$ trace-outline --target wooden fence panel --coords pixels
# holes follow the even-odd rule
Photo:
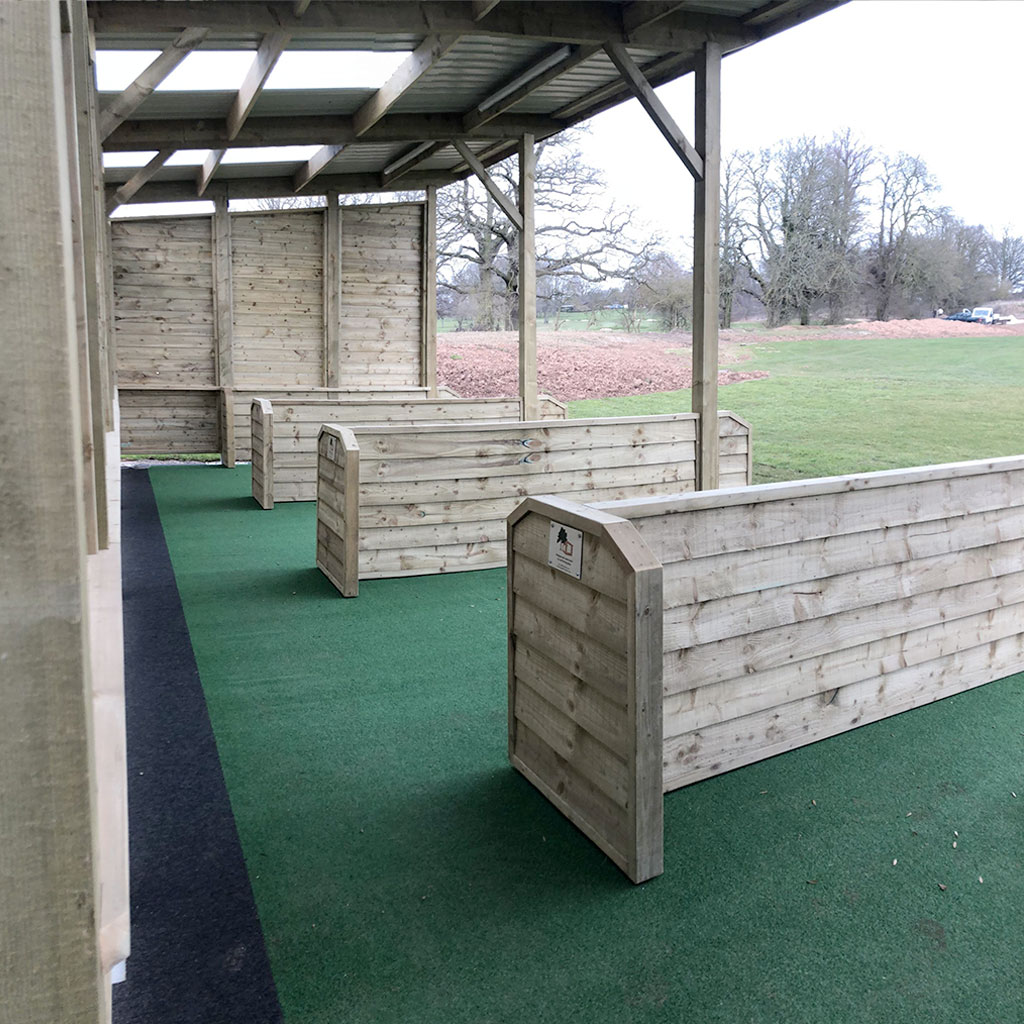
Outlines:
[[[419,385],[422,379],[423,259],[423,203],[342,207],[341,310],[339,382],[355,385]]]
[[[120,387],[118,391],[120,408],[121,448],[124,454],[180,454],[215,453],[220,450],[221,425],[219,411],[220,393],[213,387],[201,390],[144,388],[136,389]]]
[[[354,401],[403,401],[427,397],[428,388],[421,386],[409,387],[370,388],[366,387],[334,388],[319,387],[302,389],[285,387],[235,388],[232,393],[235,427],[235,452],[237,460],[248,461],[251,457],[251,433],[249,417],[253,399],[261,398],[280,403],[297,403],[323,401],[345,402]]]
[[[283,385],[305,388],[324,385],[323,214],[320,210],[306,212],[239,214],[232,216],[233,371],[235,387]]]
[[[665,787],[672,789],[1011,674],[1024,666],[1024,459],[1018,457],[633,502],[601,503],[599,509],[629,519],[664,566]]]
[[[212,386],[217,383],[215,358],[211,224],[209,217],[114,220],[110,223],[114,290],[114,320],[118,384],[126,386],[148,384],[155,386]]]
[[[506,518],[523,498],[536,493],[555,494],[567,500],[592,501],[694,489],[696,461],[696,417],[692,414],[553,422],[442,424],[353,428],[359,444],[359,579],[364,579],[461,571],[505,565]]]
[[[327,421],[352,425],[496,421],[520,421],[520,399],[488,398],[484,399],[424,398],[402,401],[378,397],[374,401],[335,402],[318,400],[279,402],[275,408],[275,425],[271,451],[263,471],[271,467],[275,481],[274,492],[276,501],[311,501],[316,499],[317,464],[317,440],[321,426]],[[554,415],[564,412],[565,406],[544,397],[540,403]]]
[[[661,568],[628,522],[572,503],[550,498],[526,500],[510,517],[508,536],[508,707],[510,762],[637,884],[663,871],[663,827],[661,763]]]

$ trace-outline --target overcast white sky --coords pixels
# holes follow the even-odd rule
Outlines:
[[[879,151],[920,155],[942,187],[940,201],[969,223],[980,223],[998,235],[1006,226],[1016,235],[1024,235],[1024,200],[1021,189],[1024,152],[1024,0],[858,0],[726,58],[723,64],[723,152],[758,148],[806,134],[828,139],[834,130],[848,127]],[[687,172],[634,100],[593,119],[584,150],[592,163],[603,169],[614,193],[667,236],[692,233],[692,190]],[[693,87],[691,76],[657,90],[669,110],[692,139]]]
[[[969,223],[980,223],[998,235],[1005,226],[1024,236],[1024,208],[1020,188],[1024,138],[1024,0],[858,0],[727,58],[723,66],[723,152],[756,148],[805,134],[828,138],[834,130],[848,127],[878,150],[894,154],[902,150],[922,157],[942,188],[940,201]],[[671,240],[692,233],[692,186],[689,176],[637,103],[632,101],[593,119],[584,149],[590,161],[603,170],[613,195]],[[322,68],[309,54],[285,54],[268,85],[337,84],[338,63],[327,54]],[[693,127],[693,77],[660,88],[658,93],[691,139]],[[231,55],[239,67],[229,67],[223,56],[196,53],[174,75],[191,75],[195,62],[207,57],[225,77],[222,88],[236,87],[251,59],[249,52]],[[122,88],[152,59],[153,55],[128,55],[114,79],[100,80],[100,88]],[[178,160],[201,160],[204,154],[178,154]]]

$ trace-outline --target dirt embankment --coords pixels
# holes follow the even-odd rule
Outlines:
[[[538,332],[538,380],[540,392],[564,400],[637,394],[686,388],[692,385],[691,335],[662,333],[631,334],[613,331]],[[788,327],[767,331],[726,330],[721,333],[719,385],[768,376],[764,371],[743,371],[742,362],[751,343],[803,339],[986,337],[1021,335],[1022,325],[992,326],[930,319],[855,323],[837,327]],[[494,397],[518,393],[518,344],[515,332],[464,332],[443,334],[438,337],[438,380],[464,397]]]

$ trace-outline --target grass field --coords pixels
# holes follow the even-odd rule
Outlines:
[[[1024,453],[1024,337],[993,339],[930,339],[808,340],[769,342],[751,347],[753,357],[738,368],[769,371],[771,377],[731,385],[720,390],[720,406],[748,419],[753,426],[755,482],[761,483]],[[571,417],[651,414],[690,410],[690,391],[570,402]]]

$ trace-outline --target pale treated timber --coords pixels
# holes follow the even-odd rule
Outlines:
[[[436,188],[430,186],[426,191],[426,200],[422,210],[423,224],[422,288],[422,345],[420,359],[420,379],[430,396],[436,397],[438,393],[437,374],[437,213]]]
[[[493,36],[558,43],[601,43],[609,39],[640,46],[663,47],[674,51],[692,52],[712,35],[723,39],[731,50],[762,40],[768,27],[747,29],[734,17],[696,13],[681,10],[653,24],[626,31],[618,4],[584,2],[556,3],[544,8],[542,17],[516,3],[498,3],[487,15],[483,26],[477,20],[471,3],[432,4],[427,15],[422,0],[389,0],[385,4],[368,0],[346,0],[342,22],[333,3],[314,3],[299,17],[291,3],[240,2],[203,4],[203,22],[214,31],[263,34],[281,29],[291,31],[295,40],[337,31],[342,24],[346,32],[388,35],[404,26],[416,26],[413,31]],[[152,4],[151,0],[125,0],[117,3],[96,5],[94,16],[99,34],[178,31],[182,18],[175,5]]]
[[[421,423],[420,430],[430,431],[428,424],[438,424],[445,420],[460,421],[521,421],[521,403],[513,399],[474,399],[428,398],[405,400],[380,397],[370,401],[291,400],[279,403],[275,411],[276,428],[264,438],[267,448],[261,472],[266,480],[276,484],[274,491],[276,500],[309,501],[316,497],[317,459],[317,437],[321,423],[336,422],[345,425],[356,424]],[[565,407],[552,401],[551,415],[564,417]],[[260,501],[264,508],[272,507],[269,501]]]
[[[141,169],[113,192],[107,203],[107,212],[109,216],[117,207],[127,202],[158,172],[174,153],[174,149],[166,149],[160,151]]]
[[[322,146],[295,174],[293,185],[293,191],[297,193],[301,191],[335,159],[346,147],[342,144]]]
[[[70,213],[69,148],[61,79],[60,9],[56,3],[5,4],[0,44],[0,134],[5,142],[0,155],[4,184],[0,199],[0,247],[4,261],[0,292],[4,328],[0,335],[0,401],[9,430],[3,457],[4,500],[0,509],[0,549],[3,553],[4,620],[2,673],[7,700],[0,721],[0,866],[5,964],[0,972],[0,1013],[6,1020],[92,1024],[105,1020],[106,995],[99,950],[100,891],[95,859],[99,826],[94,807],[95,774],[82,495],[82,461]]]
[[[468,132],[478,132],[481,127],[494,120],[539,89],[547,85],[563,74],[579,66],[601,50],[600,46],[560,46],[540,61],[507,81],[462,117],[462,128]],[[458,137],[453,134],[452,142]]]
[[[357,137],[364,135],[416,82],[451,51],[458,41],[458,35],[431,35],[426,38],[399,67],[390,78],[353,116],[353,128]]]
[[[692,410],[699,415],[706,429],[701,434],[698,482],[699,489],[712,490],[719,486],[718,434],[709,427],[717,418],[719,345],[719,249],[721,134],[721,48],[709,43],[705,48],[696,73],[696,138],[702,161],[703,172],[694,185],[693,369]]]
[[[535,141],[533,135],[523,135],[519,148],[519,209],[521,220],[519,231],[519,267],[518,290],[519,336],[519,391],[523,406],[523,419],[536,420],[538,409],[537,360],[536,271],[535,205],[536,163]]]
[[[80,177],[78,122],[76,114],[74,59],[70,34],[66,32],[61,34],[64,93],[65,129],[69,144],[67,154],[70,191],[70,210],[73,250],[70,266],[75,279],[72,293],[75,312],[79,374],[78,379],[80,397],[79,409],[83,447],[82,501],[86,531],[86,552],[91,555],[106,545],[106,505],[102,414],[94,405],[98,385],[91,381],[92,359],[90,352],[88,294],[89,259],[94,249],[87,241],[85,236],[82,183]]]
[[[621,517],[660,562],[662,641],[645,655],[662,661],[663,781],[665,792],[1024,670],[1024,568],[1019,557],[1024,530],[1024,460],[1020,457],[601,504],[592,510]],[[510,669],[564,717],[580,693],[597,693],[585,702],[588,730],[608,745],[608,691],[625,651],[621,630],[608,624],[617,591],[586,565],[579,585],[605,581],[588,607],[572,588],[545,591],[546,531],[522,529],[509,542],[521,576],[510,581],[510,636],[527,637],[538,653],[531,658],[510,648]],[[564,724],[555,730],[550,712],[541,730],[531,717],[531,755],[548,748],[565,758]],[[597,631],[588,657],[583,657],[587,621]],[[720,432],[731,444],[738,424]],[[510,703],[510,727],[519,706]],[[553,801],[565,810],[564,792]]]
[[[523,232],[524,222],[522,213],[518,210],[513,202],[499,187],[475,155],[462,140],[453,140],[453,144],[465,163],[469,166],[502,211],[519,231]]]
[[[700,180],[705,173],[703,156],[687,139],[651,86],[644,74],[628,53],[624,45],[610,40],[604,46],[604,50],[665,139],[696,180]]]
[[[690,413],[653,417],[511,423],[457,422],[375,426],[364,422],[350,427],[359,446],[358,558],[360,579],[467,571],[505,564],[505,519],[525,496],[542,492],[579,502],[602,499],[607,495],[649,494],[667,486],[677,489],[692,485],[695,471],[695,420]],[[309,473],[304,463],[319,419],[314,409],[304,413],[306,421],[277,426],[275,433],[274,471],[276,496],[299,494]],[[318,473],[323,501],[325,473]],[[592,581],[590,585],[603,593],[602,584]]]
[[[104,140],[138,108],[152,93],[157,86],[195,49],[203,42],[209,33],[208,28],[187,28],[118,96],[109,103],[99,116],[99,139]]]
[[[324,214],[323,299],[324,323],[324,384],[329,387],[337,387],[340,379],[340,353],[342,341],[341,325],[343,284],[342,271],[342,217],[338,195],[332,192],[327,195],[327,206]]]
[[[526,500],[510,518],[508,537],[508,736],[510,762],[638,884],[663,871],[660,660],[643,652],[661,650],[659,593],[660,567],[626,522],[573,503],[547,498]],[[598,591],[588,598],[592,574],[585,568],[581,580],[542,565],[521,553],[516,541],[523,530],[547,536],[551,522],[582,531],[586,567],[601,559],[625,601],[610,602]],[[608,644],[621,649],[615,667],[595,687],[589,667],[600,662],[600,650],[613,660]],[[541,587],[545,593],[543,609],[533,603]]]
[[[196,189],[197,197],[203,196],[227,152],[227,148],[214,148],[209,151],[202,165],[197,172],[197,180]]]
[[[227,134],[229,140],[234,140],[258,99],[267,79],[290,40],[290,34],[286,32],[273,32],[266,35],[262,40],[252,63],[234,100],[227,119]]]

